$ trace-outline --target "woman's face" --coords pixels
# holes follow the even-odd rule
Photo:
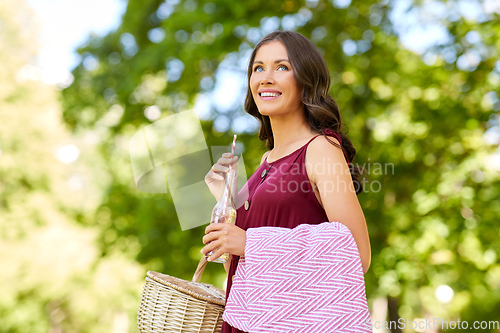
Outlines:
[[[260,47],[257,52],[252,67],[252,74],[250,78],[250,86],[253,97],[259,111],[262,115],[273,116],[280,115],[304,109],[301,100],[301,95],[302,91],[301,87],[295,78],[293,69],[289,61],[287,51],[284,45],[279,41],[272,41]]]

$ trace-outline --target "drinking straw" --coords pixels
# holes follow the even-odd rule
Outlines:
[[[235,145],[237,136],[235,133],[233,140],[232,146],[232,150],[231,151],[234,156],[235,150]]]
[[[237,135],[235,134],[233,139],[231,153],[232,151],[232,153],[234,157],[235,150],[235,146]],[[228,192],[231,196],[230,191],[228,184],[230,182],[226,182],[226,186],[227,194]],[[232,164],[231,166],[230,164],[230,170],[234,169],[233,168]],[[230,176],[229,174],[228,176]]]

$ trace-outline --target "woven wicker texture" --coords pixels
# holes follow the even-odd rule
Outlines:
[[[138,328],[141,333],[165,333],[169,332],[186,333],[213,333],[221,331],[225,299],[225,292],[211,285],[183,280],[172,276],[150,271],[147,274],[137,318]]]
[[[185,280],[172,276],[167,275],[152,271],[148,271],[147,276],[153,280],[162,284],[168,286],[177,290],[184,293],[191,295],[197,299],[202,300],[216,304],[224,306],[225,304],[225,293],[224,291],[209,284],[201,283],[197,283]]]

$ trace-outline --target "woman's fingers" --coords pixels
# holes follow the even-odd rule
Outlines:
[[[226,173],[229,168],[225,166],[221,165],[217,163],[212,166],[212,172],[217,173]]]
[[[204,254],[206,254],[212,251],[213,251],[222,245],[224,245],[227,240],[227,231],[221,230],[215,230],[208,232],[204,237],[203,235],[202,242],[207,245],[200,251]],[[223,224],[211,223],[210,226],[216,225],[218,227],[223,227]]]
[[[232,159],[233,157],[231,153],[224,153],[221,158],[218,159],[217,164],[224,165],[228,165]]]
[[[217,173],[212,172],[214,171],[209,171],[209,173],[205,176],[205,180],[207,184],[211,184],[214,180],[221,181],[225,180],[223,179],[225,178]]]
[[[245,255],[246,236],[246,231],[230,223],[212,223],[204,229],[206,234],[203,238],[203,243],[207,244],[201,251],[202,254],[207,254],[212,251],[212,255],[210,261],[217,259],[221,255],[225,253],[229,253],[234,255],[243,256]]]
[[[225,153],[217,162],[217,163],[213,165],[211,169],[211,173],[210,177],[212,177],[219,180],[223,180],[224,178],[225,177],[221,176],[229,170],[229,166],[234,164],[238,161],[238,156],[233,157],[231,153]],[[224,157],[224,156],[228,156],[229,157]]]
[[[212,241],[209,241],[208,243],[201,251],[202,254],[206,255],[211,252],[212,252],[212,256],[210,256],[210,260],[208,261],[214,260],[227,251],[223,250],[222,250],[225,240],[223,239],[216,239]]]
[[[223,233],[220,231],[213,231],[203,236],[202,240],[204,244],[208,244],[210,242],[219,238]]]
[[[238,159],[238,156],[236,156],[232,158],[230,163],[231,165],[235,165]]]
[[[227,251],[222,250],[222,247],[218,247],[218,248],[212,251],[212,255],[207,258],[207,260],[211,262],[215,260],[220,257],[220,256],[226,252]]]
[[[236,162],[238,158],[238,156],[233,156],[233,154],[231,153],[226,153],[222,155],[222,157],[216,163],[225,166],[227,166],[232,164]]]
[[[212,186],[212,184],[223,184],[224,178],[224,174],[229,170],[229,166],[233,165],[234,166],[238,160],[238,156],[235,156],[231,153],[224,153],[221,158],[217,161],[217,163],[212,166],[211,170],[207,173],[205,177],[205,181],[207,185]]]

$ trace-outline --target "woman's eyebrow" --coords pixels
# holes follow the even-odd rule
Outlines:
[[[279,60],[275,60],[274,63],[278,63],[284,61],[289,62],[289,60],[287,59],[277,59]],[[254,61],[253,64],[263,64],[263,62],[261,61]]]

